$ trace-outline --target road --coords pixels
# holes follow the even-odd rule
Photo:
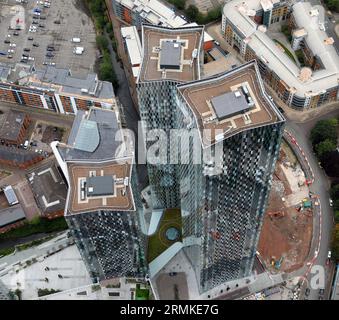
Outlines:
[[[310,186],[310,190],[315,194],[318,195],[321,205],[321,227],[319,223],[314,228],[315,253],[315,257],[312,261],[313,265],[319,265],[327,269],[326,263],[330,242],[331,233],[333,228],[333,211],[329,204],[329,190],[330,186],[328,178],[323,169],[320,168],[318,161],[313,152],[311,143],[309,138],[311,130],[317,121],[339,115],[339,109],[338,109],[320,117],[304,123],[296,123],[289,119],[287,121],[286,128],[296,139],[308,160],[314,175],[314,183]],[[311,289],[308,299],[313,300],[318,300],[318,290]],[[312,275],[309,271],[306,273],[307,285],[310,282]],[[328,294],[330,288],[326,288]],[[320,241],[318,244],[319,238],[320,235]]]
[[[309,137],[311,130],[317,121],[339,115],[339,104],[336,110],[334,105],[327,113],[328,106],[318,108],[326,111],[320,115],[315,112],[309,112],[309,119],[301,120],[302,117],[295,116],[289,112],[284,113],[287,118],[286,129],[296,138],[297,142],[303,151],[308,160],[314,174],[314,183],[310,186],[310,190],[319,196],[321,207],[321,228],[320,225],[320,216],[315,220],[314,237],[314,243],[312,248],[316,248],[319,252],[312,260],[312,265],[320,265],[327,269],[326,262],[330,243],[330,239],[333,226],[333,211],[329,204],[329,180],[324,171],[319,166],[318,161],[313,152],[311,143]],[[207,31],[216,39],[220,42],[222,48],[234,54],[241,60],[237,54],[227,44],[218,31],[220,27],[219,24],[209,26]],[[311,276],[309,270],[311,266],[307,266],[290,275],[300,276],[306,273],[306,283],[310,282]],[[318,299],[318,290],[311,290],[308,299]],[[327,25],[329,30],[334,28],[330,21]],[[326,288],[325,296],[328,296],[328,292],[330,288]],[[319,4],[319,1],[313,1],[313,4]],[[288,119],[288,114],[292,115]],[[319,235],[321,235],[320,240],[319,244]],[[333,37],[337,40],[337,36]]]
[[[124,119],[126,123],[127,128],[133,131],[136,137],[135,152],[137,159],[139,143],[138,142],[138,125],[140,117],[134,104],[130,93],[129,84],[124,69],[121,64],[117,59],[117,55],[113,49],[112,42],[109,36],[105,33],[107,39],[109,43],[108,49],[110,53],[112,64],[118,79],[119,87],[115,92],[122,106],[122,110]],[[148,183],[148,178],[147,169],[146,165],[137,165],[137,169],[139,186],[139,192],[146,187]]]

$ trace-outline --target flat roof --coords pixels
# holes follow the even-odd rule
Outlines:
[[[101,163],[68,163],[68,170],[70,178],[70,184],[67,209],[67,215],[77,214],[102,210],[131,211],[135,210],[130,180],[132,157],[124,161],[118,160],[113,160],[109,162]],[[90,181],[94,194],[88,196],[83,187],[83,183]],[[113,194],[107,192],[113,182]],[[93,179],[88,179],[93,175],[97,177]]]
[[[139,35],[137,30],[135,26],[131,26],[129,27],[122,27],[121,30],[122,37],[123,37],[126,44],[127,51],[129,56],[130,60],[132,66],[138,66],[141,64],[142,58],[142,48]]]
[[[65,215],[79,214],[101,210],[128,211],[135,211],[133,195],[130,182],[132,173],[133,153],[132,145],[126,143],[126,138],[120,130],[121,126],[116,112],[99,108],[92,107],[89,111],[79,111],[76,116],[73,125],[67,144],[57,143],[54,150],[61,168],[68,181],[69,186],[65,209]],[[81,129],[81,124],[83,120],[87,120],[95,122],[99,133],[99,139],[97,147],[93,151],[88,151],[76,149],[76,142],[78,134]]]
[[[142,29],[143,45],[143,59],[138,81],[141,82],[147,81],[168,80],[172,80],[180,82],[185,82],[200,79],[200,56],[202,48],[203,27],[199,26],[195,27],[181,28],[174,29],[155,26],[143,25]],[[160,66],[160,60],[162,59],[163,53],[161,49],[163,41],[174,41],[174,40],[181,43],[181,55],[180,68],[176,70],[166,69],[165,73]],[[193,52],[196,52],[196,58],[192,58]]]
[[[25,214],[21,205],[19,204],[17,204],[17,205],[0,210],[0,227],[4,227],[11,224],[22,220],[26,218]]]
[[[138,12],[142,18],[143,18],[148,22],[155,25],[162,25],[166,27],[179,27],[187,23],[187,21],[176,14],[175,11],[165,4],[157,0],[115,0],[119,3],[135,12]]]
[[[92,197],[97,196],[114,195],[114,183],[113,176],[105,175],[103,176],[91,176],[86,178],[86,183],[87,195]]]
[[[275,106],[266,95],[257,65],[252,61],[223,74],[187,84],[178,85],[178,89],[184,100],[193,112],[199,129],[203,147],[206,147],[236,134],[242,131],[257,127],[284,121],[284,119]],[[223,97],[218,99],[224,100],[224,94],[241,90],[243,85],[247,88],[248,94],[251,98],[253,102],[253,106],[245,114],[234,114],[235,109],[244,111],[242,103],[240,108],[231,106],[232,112],[227,115],[227,111],[221,103],[219,107],[224,117],[219,119],[213,107],[212,101],[215,101],[215,97]],[[204,132],[204,128],[211,132],[209,137],[208,132]]]
[[[54,90],[61,94],[63,93],[73,95],[79,98],[83,97],[84,98],[98,99],[109,102],[115,100],[115,96],[112,84],[109,82],[99,80],[97,74],[93,73],[89,73],[84,77],[74,76],[69,69],[62,68],[58,68],[54,66],[46,66],[48,67],[38,69],[31,75],[27,77],[27,85],[44,90]]]
[[[242,94],[240,90],[235,90],[237,91],[228,92],[212,98],[211,103],[214,109],[216,116],[221,120],[226,118],[240,113],[249,110],[250,108],[244,94]]]
[[[27,175],[36,200],[41,211],[45,214],[53,213],[61,211],[65,209],[65,206],[67,194],[67,187],[54,162],[48,163],[33,169],[29,171]]]
[[[10,110],[4,114],[0,116],[1,117],[0,122],[0,138],[3,139],[12,141],[16,141],[17,140],[23,125],[25,118],[27,117],[25,113],[18,111],[14,110]]]
[[[6,186],[3,190],[6,198],[8,202],[10,205],[18,203],[18,199],[12,186]]]
[[[161,69],[165,69],[170,68],[179,69],[182,62],[181,61],[181,43],[177,43],[176,40],[170,41],[166,40],[168,41],[163,41],[161,42],[160,63],[160,67]]]

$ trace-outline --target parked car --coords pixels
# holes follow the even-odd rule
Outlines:
[[[32,37],[28,37],[29,42],[30,41],[33,41],[35,39]]]
[[[23,49],[25,52],[29,52],[30,50],[30,48],[25,48]]]
[[[19,36],[19,32],[16,31],[12,34],[15,36]]]
[[[39,47],[39,43],[33,43],[34,48],[35,47]]]
[[[331,199],[329,199],[329,203],[332,208],[333,205],[333,200]]]

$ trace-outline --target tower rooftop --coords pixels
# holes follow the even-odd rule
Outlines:
[[[185,82],[200,79],[200,52],[203,40],[203,32],[204,28],[201,26],[196,26],[176,28],[175,29],[148,25],[143,25],[142,29],[143,47],[143,59],[140,73],[138,81],[140,82],[149,81],[166,80],[166,79],[181,82]]]
[[[196,119],[202,141],[203,146],[206,147],[236,134],[242,131],[278,122],[284,121],[284,117],[280,113],[265,91],[257,66],[255,62],[250,62],[226,73],[217,75],[213,77],[187,84],[178,85],[178,89],[182,97],[192,111]]]

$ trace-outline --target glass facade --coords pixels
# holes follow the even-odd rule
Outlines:
[[[216,168],[208,164],[195,164],[181,165],[180,175],[181,193],[181,209],[183,213],[183,233],[184,249],[192,264],[200,284],[200,290],[203,292],[213,288],[225,282],[250,275],[252,269],[260,231],[269,194],[274,167],[278,156],[283,129],[283,123],[278,123],[245,131],[221,142],[222,146],[215,145],[211,147],[213,156],[215,148],[222,147],[221,167]],[[187,114],[191,114],[190,110],[187,106]],[[185,108],[184,102],[181,107]]]
[[[166,80],[162,81],[144,82],[139,83],[137,87],[140,112],[141,118],[144,122],[144,136],[146,136],[150,130],[161,129],[166,133],[168,140],[165,164],[153,164],[147,163],[148,172],[150,185],[154,196],[152,205],[155,209],[168,208],[177,208],[179,205],[179,188],[177,176],[178,165],[169,163],[171,146],[169,138],[171,129],[177,128],[177,120],[178,114],[176,104],[176,88],[177,82],[173,81]],[[154,141],[146,141],[147,151],[154,143]]]

